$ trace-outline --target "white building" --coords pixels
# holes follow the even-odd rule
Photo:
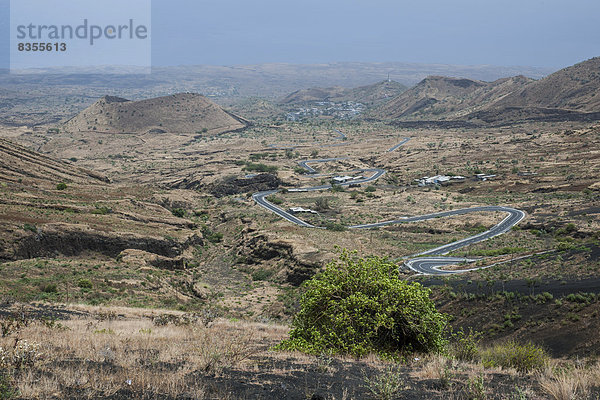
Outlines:
[[[315,211],[310,209],[306,209],[301,207],[292,207],[287,210],[291,213],[295,214],[298,213],[304,213],[319,214]]]
[[[443,185],[458,182],[463,182],[466,178],[462,176],[455,176],[438,175],[431,177],[425,177],[418,179],[414,179],[420,186],[437,185],[435,184]]]
[[[341,184],[339,183],[346,183],[352,181],[354,181],[365,178],[363,176],[359,176],[355,177],[351,176],[337,176],[332,179],[335,183]]]

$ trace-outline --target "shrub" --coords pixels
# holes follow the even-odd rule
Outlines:
[[[201,232],[202,230],[203,237],[211,243],[215,244],[221,242],[223,238],[223,234],[219,232],[213,231],[207,226],[203,226]]]
[[[315,206],[316,210],[320,211],[329,210],[330,208],[329,199],[324,197],[320,197],[315,200]]]
[[[405,374],[396,367],[390,366],[374,377],[370,378],[366,376],[364,378],[365,384],[364,386],[375,399],[386,400],[391,400],[397,398],[398,393],[402,391],[405,386],[404,378]]]
[[[534,370],[540,370],[546,365],[549,358],[546,352],[540,347],[530,342],[522,344],[513,341],[502,344],[496,345],[482,352],[482,359],[484,366],[489,367],[515,368],[519,373],[527,373]]]
[[[80,279],[78,282],[78,287],[82,288],[83,289],[92,289],[93,287],[93,286],[92,282],[88,279]]]
[[[10,399],[17,396],[18,392],[13,386],[13,384],[9,376],[3,371],[0,374],[0,399]]]
[[[329,221],[325,223],[325,228],[328,230],[340,232],[348,230],[347,229],[347,227],[341,224]]]
[[[37,227],[35,225],[26,223],[23,226],[23,230],[28,231],[35,233],[37,233]]]
[[[245,167],[243,168],[245,171],[254,172],[258,172],[273,173],[277,172],[278,168],[277,166],[269,166],[262,163],[257,163],[247,162]]]
[[[67,184],[65,183],[59,183],[58,185],[57,183],[56,189],[59,190],[63,190],[67,189]]]
[[[472,361],[478,358],[479,352],[478,344],[479,344],[481,334],[470,329],[468,333],[465,333],[463,329],[452,334],[452,342],[450,348],[450,354],[455,358],[462,361]]]
[[[106,215],[111,213],[112,211],[109,207],[96,205],[94,210],[91,211],[92,214],[99,215]]]
[[[483,375],[476,377],[470,378],[467,383],[466,393],[466,398],[474,400],[486,400],[487,398],[485,384]]]
[[[284,202],[284,200],[280,198],[273,195],[266,197],[266,200],[274,204],[279,205],[283,204]]]
[[[269,279],[273,274],[273,272],[268,270],[263,269],[259,269],[252,273],[252,277],[253,281],[265,281]]]
[[[40,290],[45,293],[56,293],[58,292],[57,285],[55,284],[44,284],[40,286]]]
[[[0,368],[5,369],[11,368],[18,369],[22,369],[34,366],[36,362],[41,358],[41,354],[39,351],[40,345],[35,342],[29,342],[25,340],[16,340],[14,346],[5,350],[0,346]]]
[[[405,282],[399,278],[397,265],[379,257],[360,258],[344,250],[338,260],[329,263],[324,271],[305,282],[305,292],[301,299],[301,309],[293,321],[289,339],[279,344],[278,349],[297,350],[314,354],[328,353],[361,356],[373,352],[392,357],[402,351],[419,351],[424,352],[441,351],[446,343],[443,336],[447,321],[446,316],[438,312],[429,297],[431,291],[417,283]]]
[[[183,218],[186,216],[186,212],[184,209],[180,208],[176,208],[171,211],[174,216],[176,217]]]
[[[308,173],[308,171],[302,167],[296,166],[294,169],[294,171],[296,174],[303,175]]]
[[[373,186],[370,186],[366,187],[364,191],[367,193],[372,193],[376,191],[376,188]]]

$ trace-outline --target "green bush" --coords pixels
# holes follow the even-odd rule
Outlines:
[[[277,172],[278,168],[277,166],[269,166],[262,163],[257,163],[247,162],[245,168],[244,166],[243,170],[251,172],[258,172],[273,173]]]
[[[488,368],[498,367],[509,368],[514,368],[521,373],[526,373],[544,368],[547,363],[549,358],[544,349],[530,342],[522,344],[512,341],[503,344],[499,344],[483,351],[482,356],[483,365]]]
[[[48,283],[49,284],[43,284],[40,286],[40,290],[44,293],[57,293],[58,291],[57,285]]]
[[[0,399],[11,399],[17,396],[18,392],[13,386],[12,380],[4,370],[0,374]]]
[[[273,274],[273,271],[271,271],[263,269],[259,269],[252,273],[252,277],[253,281],[265,281],[269,279]]]
[[[221,242],[223,238],[223,234],[219,232],[213,231],[207,226],[203,226],[201,230],[204,238],[209,241],[209,242],[214,244],[219,243]]]
[[[284,203],[284,200],[280,198],[275,196],[276,195],[271,195],[266,198],[266,200],[276,205],[280,205]]]
[[[35,233],[37,233],[37,227],[35,225],[26,223],[23,226],[23,230],[28,231]]]
[[[429,296],[431,291],[417,283],[409,283],[399,278],[397,265],[379,257],[360,258],[344,249],[338,260],[330,262],[323,271],[304,283],[305,292],[301,299],[301,308],[293,321],[289,339],[282,342],[277,348],[288,350],[297,350],[313,354],[329,353],[361,356],[373,352],[392,357],[403,351],[437,352],[442,350],[446,344],[444,333],[448,318],[437,311]]]
[[[470,329],[468,333],[461,329],[460,331],[453,333],[451,338],[452,342],[450,346],[450,355],[459,360],[464,361],[472,361],[478,358],[479,354],[479,350],[478,346],[481,334]]]
[[[405,373],[398,368],[399,367],[390,366],[380,373],[373,377],[364,377],[365,384],[364,386],[375,399],[386,400],[392,400],[398,398],[398,394],[402,391],[405,386]]]
[[[329,221],[325,223],[325,228],[328,230],[340,232],[348,230],[347,229],[347,227],[341,224]]]
[[[475,256],[480,256],[491,257],[503,255],[521,253],[527,251],[527,248],[521,247],[502,247],[504,248],[492,249],[485,249],[473,250],[468,254]]]
[[[308,173],[308,171],[302,167],[296,166],[294,169],[294,171],[296,174],[303,175]]]
[[[92,289],[93,287],[93,286],[92,282],[88,279],[80,279],[78,282],[78,287],[82,288],[83,289]]]
[[[176,217],[183,218],[186,216],[186,212],[184,209],[180,208],[176,208],[171,211],[174,216]]]
[[[96,205],[94,210],[91,211],[92,214],[99,215],[106,215],[111,213],[112,211],[109,207]]]
[[[57,183],[56,189],[59,190],[66,190],[67,188],[67,184],[65,183],[59,183],[58,185]]]
[[[316,210],[321,211],[329,210],[331,208],[330,206],[329,199],[324,197],[320,197],[315,200],[315,206]]]

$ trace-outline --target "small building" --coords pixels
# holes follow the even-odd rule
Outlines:
[[[415,179],[419,186],[438,185],[445,185],[453,183],[463,182],[467,179],[462,176],[455,176],[438,175],[431,177],[424,177],[419,179]]]
[[[357,180],[364,179],[364,177],[362,176],[355,176],[357,177],[349,176],[337,176],[332,179],[333,182],[338,184],[345,183]]]
[[[485,181],[496,178],[498,176],[494,174],[487,174],[479,173],[481,174],[476,174],[476,178],[481,181]]]
[[[301,207],[292,207],[288,209],[288,212],[295,214],[298,213],[304,213],[319,214],[315,211],[310,209],[306,209]]]

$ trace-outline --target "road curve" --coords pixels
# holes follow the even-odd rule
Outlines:
[[[338,158],[316,159],[309,160],[305,160],[298,162],[298,165],[307,170],[309,174],[315,174],[318,172],[307,164],[312,163],[322,163],[348,159],[348,157],[340,157]]]
[[[484,241],[507,232],[525,217],[525,212],[514,208],[499,206],[481,206],[428,214],[419,216],[405,217],[388,221],[350,226],[349,229],[371,229],[389,225],[421,221],[452,216],[461,215],[477,212],[503,212],[508,214],[501,222],[484,232],[407,257],[404,263],[410,269],[420,274],[431,275],[444,275],[461,273],[478,269],[474,268],[449,271],[439,269],[443,266],[472,262],[476,260],[460,257],[445,257],[444,255],[470,245]],[[292,214],[269,202],[266,198],[279,192],[279,190],[271,190],[253,194],[253,200],[260,206],[299,226],[310,228],[325,228],[315,226],[304,221]],[[378,168],[358,170],[362,173],[373,173],[369,176],[339,185],[343,186],[366,183],[379,179],[386,171]],[[304,168],[311,174],[316,174],[316,170],[306,164],[313,163],[321,163],[339,160],[345,158],[329,158],[300,161],[299,165]],[[332,184],[318,186],[290,189],[290,191],[298,191],[307,192],[331,189]],[[401,142],[387,151],[392,152],[410,140],[410,138],[404,138]]]

